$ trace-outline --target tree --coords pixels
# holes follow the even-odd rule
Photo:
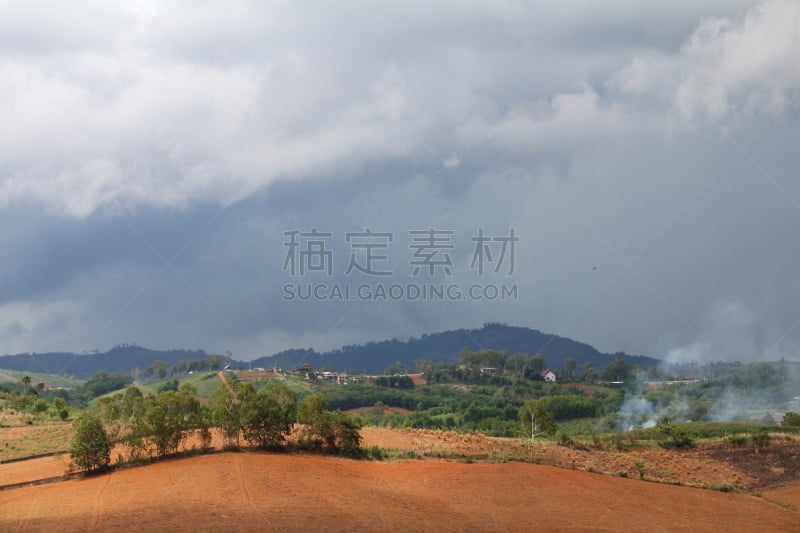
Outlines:
[[[224,384],[220,384],[210,398],[215,424],[222,432],[226,446],[237,448],[240,443],[240,436],[243,424],[242,417],[241,398],[249,394],[253,384],[247,384],[239,387],[238,394]]]
[[[577,366],[576,360],[572,357],[567,357],[564,362],[564,376],[567,381],[571,381],[575,379],[575,377]]]
[[[408,374],[409,367],[403,363],[398,361],[386,368],[385,374],[387,375],[404,374]]]
[[[351,457],[355,457],[359,455],[360,451],[360,446],[362,438],[359,431],[361,427],[355,418],[341,411],[336,411],[332,414],[336,446],[338,451],[344,455]]]
[[[162,456],[177,452],[180,444],[195,421],[199,407],[199,403],[194,397],[196,390],[189,384],[185,384],[179,392],[169,391],[160,394],[153,405],[147,410],[145,417],[148,427],[149,438],[156,447],[157,455]]]
[[[597,377],[597,373],[592,366],[591,362],[587,361],[582,368],[582,381],[590,383],[595,381]]]
[[[30,392],[30,385],[32,380],[30,376],[26,375],[21,379],[21,380],[23,384],[25,387],[25,391],[26,393]]]
[[[266,387],[257,393],[249,396],[243,407],[243,433],[246,440],[266,449],[277,447],[283,443],[286,436],[290,434],[292,426],[297,416],[297,398],[295,393],[284,384],[279,384]]]
[[[536,438],[545,435],[550,435],[554,434],[556,430],[556,426],[553,420],[554,416],[552,412],[546,411],[540,400],[530,400],[521,407],[519,413],[519,418],[522,423],[526,436],[530,433],[530,440],[532,445]]]
[[[84,391],[94,396],[101,396],[107,393],[115,390],[124,388],[129,381],[129,376],[122,374],[112,374],[102,371],[96,371],[83,386]]]
[[[526,371],[526,377],[530,374],[540,375],[546,368],[547,366],[545,358],[543,354],[537,354],[533,356],[528,364],[530,372]]]
[[[633,370],[633,366],[618,355],[610,364],[603,369],[602,376],[605,381],[623,381],[629,377]]]
[[[782,420],[782,425],[796,427],[800,427],[800,413],[790,411],[785,414]]]
[[[84,415],[75,422],[75,430],[69,451],[73,464],[83,471],[94,472],[106,469],[110,463],[110,456],[111,444],[99,418],[93,415]]]
[[[305,398],[301,404],[298,417],[301,423],[305,424],[303,439],[306,443],[316,448],[324,444],[329,451],[336,452],[351,456],[356,456],[360,448],[361,437],[359,431],[360,427],[356,419],[341,411],[331,412],[327,410],[327,404],[324,396],[320,393],[316,393]]]
[[[461,352],[461,364],[470,369],[478,369],[488,367],[501,369],[505,366],[508,352],[504,351],[491,350],[485,349],[473,352],[465,348]]]
[[[427,373],[433,367],[433,363],[431,360],[423,358],[416,358],[412,361],[418,373]]]
[[[149,377],[156,373],[159,379],[163,379],[166,377],[169,364],[165,362],[159,360],[155,360],[151,365],[145,372],[145,375]]]
[[[516,353],[509,357],[506,362],[506,365],[512,368],[514,373],[518,373],[524,376],[524,368],[526,363],[529,362],[532,357],[532,355],[528,353]]]
[[[60,397],[55,397],[53,400],[53,405],[60,419],[64,422],[69,416],[69,410],[66,405],[66,401]]]

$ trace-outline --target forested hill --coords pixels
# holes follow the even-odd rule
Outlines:
[[[516,327],[499,324],[486,324],[483,328],[468,330],[462,329],[425,335],[405,341],[393,340],[346,346],[340,349],[319,353],[311,349],[295,349],[256,359],[250,362],[231,360],[233,368],[259,367],[293,369],[305,363],[316,369],[327,367],[354,373],[379,374],[398,361],[413,368],[415,359],[423,358],[439,362],[456,363],[460,361],[460,351],[465,347],[474,351],[482,349],[506,350],[509,355],[519,352],[544,355],[548,366],[556,370],[562,369],[565,358],[573,357],[579,366],[589,361],[597,370],[604,368],[618,355],[634,365],[645,367],[655,366],[660,361],[651,357],[601,353],[590,345],[525,327]],[[82,354],[64,353],[26,354],[0,356],[0,368],[87,378],[97,371],[128,374],[137,368],[142,372],[158,359],[171,367],[181,361],[205,359],[208,355],[204,350],[153,350],[133,345],[121,345],[103,353]]]
[[[87,378],[96,372],[101,370],[106,372],[128,374],[137,368],[143,371],[158,359],[172,366],[182,360],[201,359],[207,357],[206,351],[198,350],[153,350],[133,345],[121,345],[102,353],[78,354],[64,352],[33,354],[5,355],[0,357],[0,368],[49,374],[74,376],[80,378]]]
[[[507,350],[509,355],[519,352],[544,355],[548,366],[554,369],[561,369],[566,358],[573,357],[579,366],[589,361],[595,369],[602,369],[618,356],[635,365],[650,367],[657,365],[660,361],[654,358],[623,353],[611,354],[602,353],[590,345],[525,327],[516,327],[499,324],[487,324],[479,329],[461,329],[431,334],[403,341],[396,339],[359,345],[346,346],[341,349],[320,353],[310,349],[297,349],[279,353],[273,356],[260,358],[252,362],[252,367],[267,367],[296,368],[304,363],[318,369],[328,366],[350,372],[383,373],[387,367],[398,361],[414,368],[413,359],[423,358],[438,362],[459,363],[461,349],[466,347],[474,351],[482,349]]]

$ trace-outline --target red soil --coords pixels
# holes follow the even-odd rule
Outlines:
[[[755,497],[659,484],[528,464],[465,464],[440,461],[370,462],[302,455],[255,453],[226,453],[163,461],[150,466],[125,469],[100,476],[54,484],[0,492],[0,531],[63,531],[86,530],[119,531],[163,531],[218,530],[222,531],[311,530],[405,531],[438,530],[496,531],[503,530],[595,530],[794,531],[800,521],[798,514]]]
[[[393,414],[401,414],[405,416],[413,412],[410,410],[398,407],[385,407],[382,413],[384,417]],[[365,415],[369,415],[374,411],[374,407],[361,407],[348,410],[346,412],[353,414]]]
[[[593,388],[582,384],[576,383],[565,383],[561,384],[561,388],[567,388],[577,390],[582,392],[588,396],[592,396],[596,394],[596,390]]]

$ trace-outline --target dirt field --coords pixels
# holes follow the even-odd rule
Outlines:
[[[494,531],[512,530],[741,531],[796,531],[800,515],[753,496],[723,493],[519,463],[499,464],[466,464],[442,461],[419,461],[366,462],[314,456],[247,452],[218,454],[163,461],[149,466],[125,469],[90,478],[0,492],[0,531],[120,531],[134,529],[141,531],[219,531],[320,530],[397,531],[446,530]]]

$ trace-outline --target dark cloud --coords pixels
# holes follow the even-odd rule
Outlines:
[[[626,2],[581,5],[496,3],[406,4],[393,9],[358,3],[319,8],[242,2],[235,9],[214,4],[83,4],[62,21],[42,16],[43,7],[5,5],[4,24],[15,27],[0,39],[0,111],[6,119],[0,129],[0,351],[82,350],[129,342],[158,347],[228,349],[245,358],[297,346],[321,348],[500,321],[531,326],[588,341],[607,351],[642,352],[657,356],[742,359],[795,355],[800,333],[793,304],[800,292],[794,231],[800,217],[800,191],[791,171],[797,167],[798,80],[795,59],[800,11],[793,2],[706,2],[649,6]],[[433,228],[455,231],[452,276],[436,278],[459,285],[516,283],[520,298],[509,301],[285,301],[285,283],[374,284],[380,280],[344,274],[351,251],[344,235],[367,228],[395,234],[386,263],[398,285],[421,282],[413,273],[410,230]],[[292,277],[284,270],[286,230],[332,231],[333,276]],[[479,276],[470,268],[476,231],[500,237],[514,227],[520,238],[513,277]]]

